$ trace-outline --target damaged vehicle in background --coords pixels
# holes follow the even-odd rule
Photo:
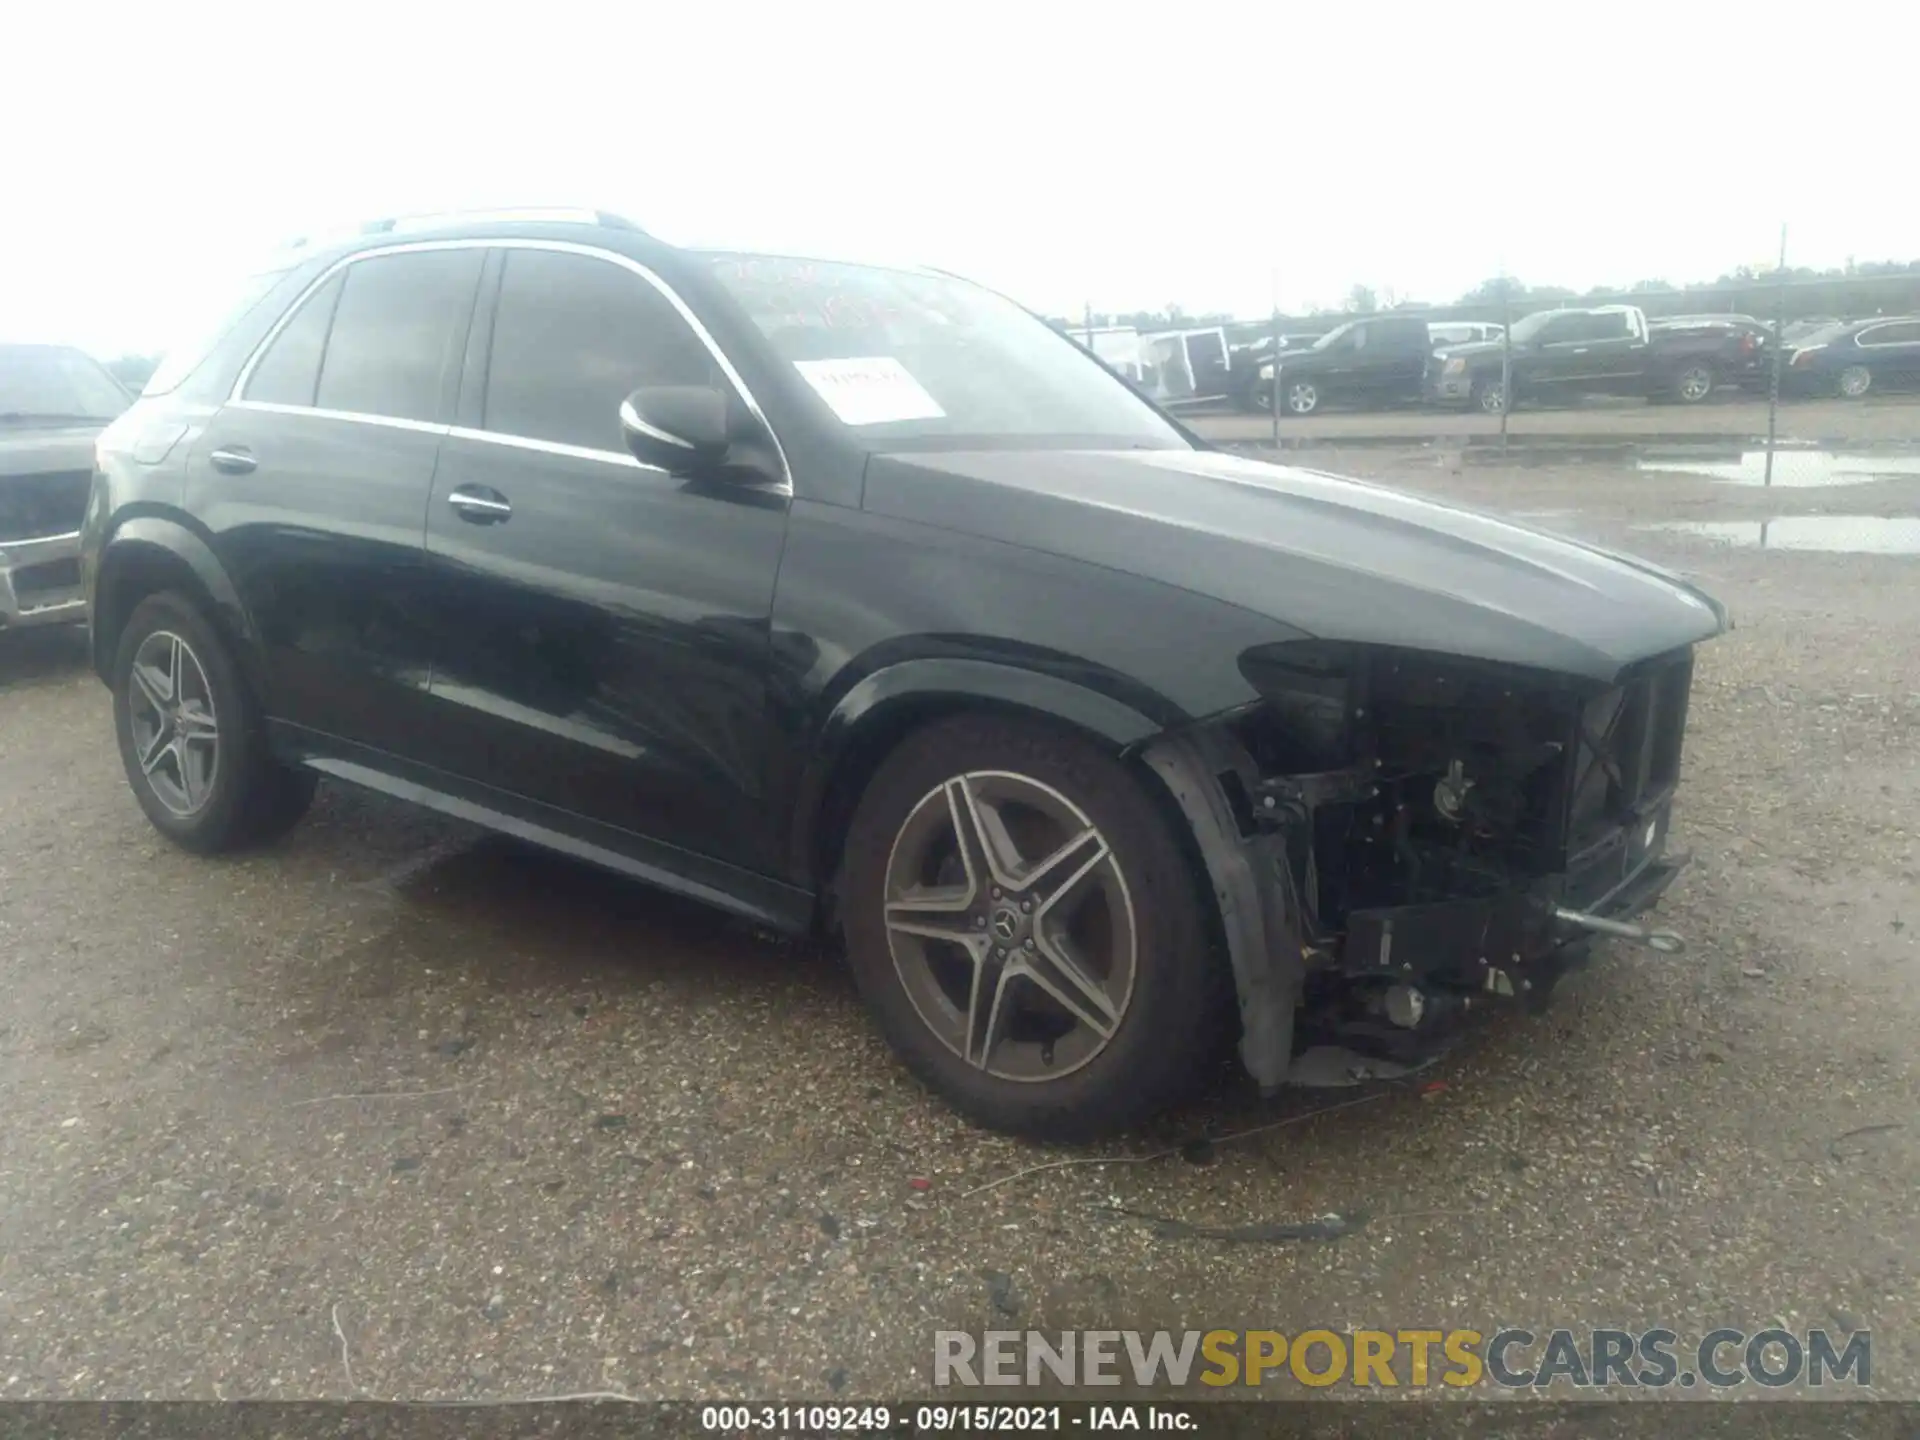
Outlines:
[[[1069,339],[996,294],[936,272],[673,247],[610,215],[400,221],[293,252],[198,350],[180,352],[104,437],[83,541],[96,670],[111,689],[118,746],[134,797],[164,835],[204,853],[265,842],[295,824],[323,775],[450,812],[794,933],[837,933],[877,1026],[919,1079],[984,1125],[1070,1139],[1126,1127],[1196,1091],[1230,1043],[1263,1089],[1314,1078],[1307,1059],[1334,1049],[1382,1067],[1430,1058],[1481,999],[1542,999],[1596,933],[1676,945],[1636,923],[1680,868],[1666,849],[1696,645],[1726,628],[1725,612],[1684,580],[1640,561],[1372,484],[1211,451]]]
[[[131,404],[133,398],[106,369],[80,350],[54,345],[0,344],[0,631],[85,619],[79,572],[79,532],[92,477],[94,442],[101,430]]]

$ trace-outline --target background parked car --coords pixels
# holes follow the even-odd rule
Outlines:
[[[1754,317],[1738,315],[1696,315],[1658,318],[1649,322],[1649,339],[1656,351],[1687,358],[1676,380],[1696,391],[1706,383],[1708,393],[1727,384],[1748,390],[1766,390],[1770,384],[1772,336],[1770,327]],[[1705,398],[1700,392],[1678,395],[1682,400]]]
[[[105,368],[79,350],[51,345],[0,345],[0,629],[82,619],[85,613],[78,566],[78,538],[92,476],[94,440],[103,428],[131,404],[132,397]]]
[[[1282,353],[1262,368],[1252,396],[1257,409],[1271,408],[1274,368],[1278,366],[1282,413],[1307,416],[1329,403],[1364,406],[1412,402],[1420,398],[1425,367],[1432,348],[1426,321],[1402,316],[1369,316],[1342,324],[1303,350]]]
[[[1510,333],[1513,400],[1565,401],[1587,395],[1631,395],[1696,403],[1732,381],[1764,372],[1770,354],[1764,328],[1742,328],[1739,317],[1684,318],[1652,326],[1636,306],[1612,305],[1537,311],[1515,323]],[[1466,403],[1489,413],[1499,413],[1509,402],[1501,381],[1508,345],[1491,341],[1449,348],[1435,355],[1428,368],[1426,396],[1438,404]]]
[[[1789,356],[1783,371],[1783,385],[1799,393],[1835,394],[1855,400],[1879,389],[1911,389],[1920,384],[1920,317],[1883,317],[1840,324],[1803,338]]]

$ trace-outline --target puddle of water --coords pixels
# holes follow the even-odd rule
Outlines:
[[[1920,517],[1820,516],[1792,516],[1760,521],[1725,521],[1675,522],[1643,528],[1699,535],[1733,545],[1771,550],[1886,555],[1920,555]]]
[[[1775,452],[1772,486],[1784,488],[1808,488],[1865,484],[1887,479],[1920,475],[1920,455],[1847,453],[1829,451],[1780,449]],[[1637,468],[1643,470],[1696,475],[1732,484],[1760,486],[1765,483],[1766,451],[1745,449],[1736,457],[1710,459],[1687,458],[1684,451],[1670,459],[1643,453]]]

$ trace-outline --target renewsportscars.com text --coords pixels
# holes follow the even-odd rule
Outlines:
[[[939,1331],[934,1339],[935,1386],[1025,1386],[1250,1387],[1289,1382],[1309,1387],[1399,1388],[1495,1386],[1505,1388],[1626,1388],[1871,1385],[1871,1332],[1716,1329],[1689,1343],[1673,1330],[1593,1330],[1504,1328],[1492,1331],[1420,1329],[1282,1332],[1273,1330],[1150,1331]]]

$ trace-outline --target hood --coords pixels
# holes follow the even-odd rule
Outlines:
[[[18,475],[93,469],[96,439],[109,422],[104,420],[95,423],[64,423],[39,427],[0,421],[0,477]]]
[[[1388,645],[1498,661],[1610,682],[1629,663],[1714,636],[1727,628],[1726,613],[1714,600],[1655,566],[1507,521],[1360,481],[1213,452],[1169,451],[981,452],[876,456],[869,463],[864,507],[877,514],[958,531],[1141,576],[1259,614],[1283,630],[1332,641]]]

